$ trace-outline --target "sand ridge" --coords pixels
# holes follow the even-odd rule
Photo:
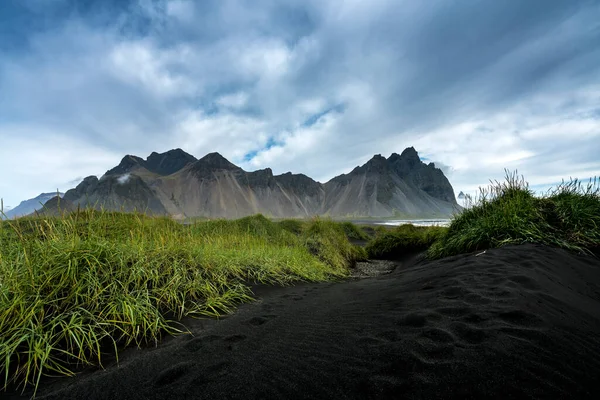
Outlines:
[[[562,398],[585,399],[600,398],[600,259],[528,243],[432,261],[416,258],[381,276],[339,283],[305,284],[285,288],[256,286],[258,301],[241,307],[236,313],[219,321],[185,320],[195,336],[182,336],[168,340],[154,349],[131,349],[121,357],[121,363],[96,372],[42,386],[38,395],[40,399],[232,399],[397,398],[420,399],[475,398]],[[21,398],[10,392],[6,398]]]

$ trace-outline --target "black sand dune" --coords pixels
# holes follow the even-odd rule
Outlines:
[[[380,277],[333,284],[305,284],[290,288],[257,287],[258,302],[241,307],[237,313],[218,322],[194,321],[191,326],[195,335],[171,339],[153,349],[127,351],[119,366],[110,366],[105,370],[43,385],[38,397],[46,399],[298,399],[390,398],[415,399],[470,398],[527,398],[600,399],[600,260],[538,245],[523,245],[490,250],[480,255],[471,254],[431,262],[419,260]]]

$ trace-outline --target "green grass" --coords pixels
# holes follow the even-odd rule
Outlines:
[[[505,182],[494,182],[486,189],[481,189],[479,198],[474,205],[453,218],[447,232],[428,250],[428,257],[433,259],[512,244],[537,243],[589,254],[600,254],[600,181],[596,179],[590,180],[587,186],[576,180],[561,183],[558,187],[539,197],[534,196],[523,177],[519,177],[516,172],[512,173],[507,172]]]
[[[9,385],[20,387],[37,386],[42,375],[72,375],[79,365],[101,365],[105,352],[115,353],[125,345],[155,343],[165,334],[178,334],[186,331],[177,321],[186,316],[217,316],[232,312],[238,304],[252,300],[247,282],[286,284],[296,281],[323,281],[344,278],[353,263],[366,257],[364,250],[350,244],[343,225],[322,218],[298,223],[275,223],[260,215],[234,220],[213,220],[184,225],[168,219],[104,211],[83,210],[63,217],[32,217],[0,222],[0,366],[5,388]]]
[[[360,227],[350,222],[337,222],[342,228],[345,234],[349,239],[360,240],[369,240],[370,236]]]
[[[374,238],[367,244],[366,249],[369,258],[380,259],[396,259],[402,257],[403,255],[426,250],[439,238],[443,235],[447,228],[433,226],[429,227],[415,226],[411,224],[405,224],[394,228],[379,230]]]

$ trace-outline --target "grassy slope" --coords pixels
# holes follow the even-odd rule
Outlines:
[[[600,254],[600,181],[593,179],[585,186],[576,180],[561,184],[554,190],[541,197],[536,197],[522,178],[515,174],[507,173],[506,181],[502,183],[496,182],[486,190],[481,190],[480,198],[475,206],[466,210],[452,220],[447,232],[428,250],[428,258],[438,258],[512,244],[518,244],[527,242],[544,244],[579,252]]]
[[[399,258],[406,254],[427,250],[434,242],[444,234],[447,228],[434,226],[430,227],[414,226],[410,224],[405,224],[388,230],[382,230],[377,233],[376,237],[367,244],[366,250],[370,258],[381,259],[392,259]]]
[[[174,334],[185,329],[172,321],[185,316],[215,316],[232,311],[236,304],[251,300],[246,281],[285,284],[296,280],[321,281],[345,277],[354,261],[366,255],[348,242],[342,225],[328,220],[315,219],[290,230],[289,223],[274,223],[259,215],[234,221],[216,220],[185,226],[165,218],[152,218],[141,215],[86,210],[60,218],[28,218],[0,223],[0,367],[6,384],[36,384],[42,374],[69,375],[74,362],[83,364],[100,363],[107,344],[116,351],[119,346],[157,341],[163,333]]]

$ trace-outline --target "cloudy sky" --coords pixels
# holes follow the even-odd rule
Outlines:
[[[101,175],[127,154],[142,156],[179,147],[199,158],[214,150],[248,171],[269,166],[276,173],[301,172],[323,182],[380,154],[387,156],[413,145],[425,161],[433,161],[445,171],[456,191],[472,192],[492,179],[503,179],[504,169],[517,170],[537,189],[574,177],[585,179],[600,174],[600,1],[559,0],[369,0],[213,0],[1,0],[0,5],[0,197],[11,207],[42,192],[72,188],[86,175]]]

